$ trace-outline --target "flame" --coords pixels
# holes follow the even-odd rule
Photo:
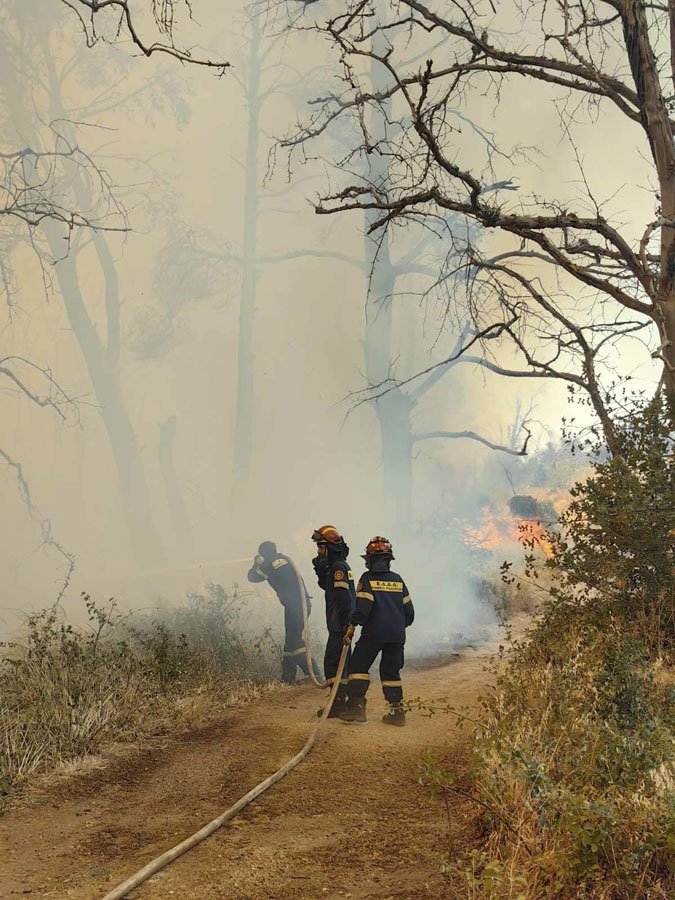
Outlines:
[[[473,549],[484,550],[496,552],[511,548],[516,544],[524,544],[533,549],[540,549],[548,559],[553,556],[552,546],[547,537],[546,526],[537,521],[515,518],[509,513],[496,513],[487,505],[481,509],[479,525],[464,525],[465,542]]]

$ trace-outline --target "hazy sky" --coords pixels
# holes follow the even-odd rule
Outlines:
[[[22,8],[21,28],[14,26],[12,54],[29,54],[21,102],[31,128],[41,135],[53,114],[45,94],[47,56],[57,67],[70,66],[61,86],[63,107],[73,119],[82,119],[93,102],[103,108],[76,131],[80,142],[109,171],[129,211],[130,234],[108,237],[120,282],[122,348],[120,364],[122,390],[140,446],[153,517],[165,550],[165,562],[139,582],[118,497],[116,472],[89,378],[56,282],[45,296],[40,269],[29,247],[22,245],[11,256],[18,280],[18,309],[11,324],[3,319],[3,355],[20,354],[45,365],[79,403],[79,421],[65,422],[6,390],[0,395],[3,448],[22,463],[36,505],[52,522],[54,535],[77,556],[77,568],[68,596],[72,605],[82,589],[137,599],[137,586],[178,596],[198,583],[198,564],[252,555],[260,540],[272,539],[299,557],[307,572],[312,528],[330,521],[342,528],[356,551],[376,532],[396,538],[396,523],[384,521],[378,428],[372,409],[363,407],[348,415],[347,394],[363,386],[364,277],[353,265],[313,256],[263,267],[258,281],[254,330],[254,446],[251,483],[243,506],[232,508],[232,464],[240,270],[230,257],[241,248],[247,111],[239,81],[247,67],[246,18],[239,3],[209,1],[195,6],[198,22],[182,33],[234,64],[223,78],[161,58],[129,58],[129,48],[99,45],[87,51],[73,16],[56,4],[46,44],[27,47],[31,20],[47,7],[45,0],[8,1],[4,20]],[[261,255],[323,248],[358,257],[363,253],[362,223],[357,216],[317,218],[310,205],[327,181],[327,168],[310,164],[290,188],[280,170],[271,181],[258,231]],[[50,604],[63,566],[52,550],[42,551],[39,526],[26,513],[11,470],[0,468],[2,604],[6,610]],[[475,112],[501,136],[543,150],[537,165],[527,168],[528,189],[574,193],[578,174],[569,154],[556,137],[556,106],[532,90],[507,92],[493,119],[490,105],[478,105]],[[485,379],[480,371],[465,371],[436,387],[416,416],[420,430],[472,428],[497,441],[511,422],[516,398],[531,395],[533,385]],[[433,511],[440,498],[479,482],[487,451],[466,441],[421,444],[415,464],[415,508],[419,518]],[[622,173],[632,166],[636,175],[613,202],[629,219],[648,220],[650,209],[633,143],[618,138],[624,123],[610,114],[603,129],[582,130],[585,159],[609,194],[626,181]],[[437,326],[431,309],[425,326],[416,299],[396,300],[394,343],[406,372],[446,355],[454,340],[450,333],[428,354]],[[193,245],[210,258],[207,295],[195,301],[171,273],[159,281],[165,296],[158,296],[158,251],[184,227],[194,231]],[[175,466],[195,544],[194,553],[176,544],[157,458],[159,423],[176,415]],[[174,310],[175,338],[159,358],[143,359],[132,351],[140,317]],[[270,141],[304,112],[285,97],[271,97],[262,113],[258,179],[263,180]],[[91,246],[77,257],[82,295],[100,334],[105,334],[104,284]],[[284,50],[291,75],[325,63],[325,46],[294,38]],[[537,419],[553,428],[566,404],[563,390],[538,388]],[[31,141],[23,124],[12,118],[5,86],[3,147],[8,149]],[[241,577],[246,565],[205,567],[206,574],[225,583]],[[602,135],[613,133],[611,155]]]

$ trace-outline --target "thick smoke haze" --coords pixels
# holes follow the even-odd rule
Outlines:
[[[381,434],[373,404],[354,405],[349,396],[365,386],[367,271],[363,222],[356,216],[318,218],[311,203],[338,174],[327,162],[309,160],[287,177],[283,157],[269,163],[274,140],[304,116],[316,73],[330,65],[325,49],[305,34],[279,39],[278,29],[258,20],[260,48],[270,48],[265,71],[254,72],[251,8],[230,2],[200,2],[195,23],[181,22],[180,43],[197,44],[233,64],[223,77],[167,59],[133,57],[128,47],[102,43],[87,49],[77,19],[61,4],[39,0],[8,0],[2,6],[0,48],[3,149],[54,144],[49,124],[97,161],[126,215],[126,233],[102,233],[108,264],[88,233],[74,234],[69,251],[75,269],[64,269],[65,235],[38,228],[30,241],[15,223],[0,234],[2,254],[11,266],[14,289],[3,306],[2,355],[31,360],[50,372],[75,403],[60,415],[35,405],[6,382],[0,395],[1,447],[21,465],[35,508],[30,514],[12,466],[0,464],[2,628],[10,634],[26,612],[53,603],[68,567],[60,553],[43,541],[45,527],[77,561],[61,605],[77,616],[81,591],[135,608],[178,602],[208,581],[244,585],[248,561],[262,540],[273,540],[296,560],[316,598],[311,567],[313,527],[332,522],[347,536],[355,576],[362,570],[359,555],[372,534],[386,534],[394,544],[397,566],[410,586],[419,614],[414,646],[470,630],[486,617],[473,593],[463,546],[447,527],[450,520],[473,517],[501,475],[489,449],[467,440],[429,440],[412,447],[412,523],[400,521],[383,474]],[[412,415],[417,432],[472,429],[497,442],[506,442],[518,399],[527,407],[535,396],[533,449],[554,432],[567,404],[564,389],[490,378],[466,365],[435,385]],[[111,363],[140,459],[148,499],[139,530],[156,535],[156,545],[146,553],[130,528],[115,458],[86,355],[99,342],[110,351],[110,290],[118,291],[119,356]],[[486,102],[475,115],[501,135],[542,151],[537,167],[527,166],[529,191],[543,191],[562,182],[573,196],[578,175],[573,155],[559,143],[558,114],[553,104],[524,120],[536,97],[509,93],[497,111]],[[429,280],[414,274],[402,279],[392,306],[391,362],[406,376],[450,354],[458,331],[441,306],[419,300]],[[242,295],[253,290],[251,448],[245,472],[235,466]],[[618,113],[612,158],[589,136],[583,150],[601,185],[610,186],[628,159],[635,160],[636,182],[613,202],[647,220],[638,152],[621,140]],[[256,259],[253,284],[246,287],[245,214],[250,180],[256,185]],[[94,178],[61,171],[60,191],[70,197],[80,189],[92,210],[102,203]],[[250,84],[255,76],[269,94],[259,110],[255,167],[251,175]],[[93,326],[88,352],[76,333],[77,298],[64,299],[69,271]],[[392,253],[404,253],[416,238],[402,231],[393,238]],[[281,620],[278,606],[251,601],[257,613]],[[441,260],[444,249],[431,246],[428,260]],[[38,391],[40,377],[23,371]],[[637,369],[645,354],[632,348]]]

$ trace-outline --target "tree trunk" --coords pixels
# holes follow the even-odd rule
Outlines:
[[[260,33],[258,21],[254,16],[251,21],[251,38],[246,88],[248,114],[242,252],[242,278],[239,321],[237,382],[235,416],[235,436],[233,478],[233,498],[238,502],[245,496],[251,465],[253,418],[253,327],[258,273],[257,266],[257,232],[259,204],[258,159],[260,104],[259,91],[260,69]]]
[[[148,492],[139,445],[125,404],[119,376],[120,326],[118,281],[114,260],[105,236],[99,232],[91,232],[105,285],[106,327],[106,343],[102,342],[91,319],[80,288],[76,258],[68,255],[64,258],[62,228],[47,221],[43,227],[55,265],[58,280],[70,324],[85,361],[90,379],[95,392],[119,477],[121,500],[134,556],[141,566],[153,565],[162,558],[161,545],[153,524]],[[49,78],[49,104],[52,118],[61,122],[65,134],[74,146],[76,136],[62,102],[60,80],[51,52],[49,32],[43,30],[39,35]],[[81,210],[93,207],[94,203],[89,187],[79,174],[70,184]]]
[[[181,488],[176,473],[173,455],[173,450],[176,427],[176,417],[172,416],[159,425],[160,433],[158,445],[158,458],[163,480],[176,543],[176,551],[179,556],[187,557],[191,555],[194,546],[191,529]]]
[[[133,551],[138,563],[146,566],[156,563],[162,556],[159,541],[152,523],[148,493],[139,445],[126,408],[116,369],[110,366],[102,343],[90,318],[79,284],[75,259],[71,256],[64,257],[59,226],[46,223],[44,227],[54,259],[59,260],[55,267],[69,322],[84,358],[90,379],[95,392],[119,477],[121,499]]]
[[[634,0],[625,0],[621,13],[627,54],[639,101],[642,126],[647,136],[658,177],[662,219],[675,223],[675,145],[668,106],[661,87],[659,67],[652,43],[645,4]],[[660,340],[660,355],[664,365],[663,379],[672,420],[675,424],[675,227],[665,224],[661,229],[660,278],[654,313]],[[671,60],[675,59],[675,29],[671,8],[670,47]]]
[[[660,329],[660,335],[663,347],[664,371],[664,382],[671,421],[675,426],[675,290],[670,296],[662,301],[661,312],[663,324]]]
[[[412,426],[411,418],[414,402],[401,390],[394,388],[373,403],[379,426],[381,441],[381,453],[386,517],[397,525],[407,537],[412,531]],[[389,256],[388,236],[385,232],[378,243],[366,235],[365,246],[366,270],[372,273],[365,311],[366,316],[364,345],[366,375],[369,385],[379,384],[389,377],[392,364],[392,336],[393,316],[392,295],[397,278]],[[366,231],[371,222],[371,214],[365,213]]]
[[[373,403],[380,431],[386,518],[393,522],[406,538],[412,533],[412,413],[415,403],[401,390],[395,388]],[[393,325],[393,298],[397,275],[391,262],[388,231],[379,231],[376,236],[369,236],[368,230],[378,216],[375,211],[365,211],[364,218],[366,235],[364,253],[366,262],[365,269],[371,276],[365,311],[366,317],[364,342],[366,377],[370,385],[379,384],[390,376],[393,363],[392,331]],[[372,184],[385,185],[390,174],[386,158],[376,152],[369,156],[369,169],[366,176]],[[385,137],[390,104],[385,102],[372,113],[369,125],[373,143]],[[383,66],[373,61],[371,65],[371,84],[373,91],[383,90],[386,85]],[[386,50],[383,34],[378,34],[373,41],[383,45],[372,48],[382,56]]]

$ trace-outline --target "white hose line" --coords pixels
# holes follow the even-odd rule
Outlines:
[[[310,637],[308,620],[307,599],[307,594],[304,581],[292,559],[288,558],[297,580],[300,593],[303,616],[303,626],[305,641],[306,660],[309,674],[312,681],[316,686],[322,688],[327,686],[328,682],[324,680],[319,680],[315,674],[312,662]]]
[[[300,763],[309,753],[314,745],[318,733],[326,719],[336,695],[345,666],[348,649],[348,645],[344,645],[342,650],[334,682],[326,705],[319,720],[301,751],[273,774],[250,791],[226,811],[206,825],[194,834],[153,860],[106,895],[101,900],[122,900],[130,891],[139,886],[179,857],[200,843],[233,818],[254,800],[282,779]]]

